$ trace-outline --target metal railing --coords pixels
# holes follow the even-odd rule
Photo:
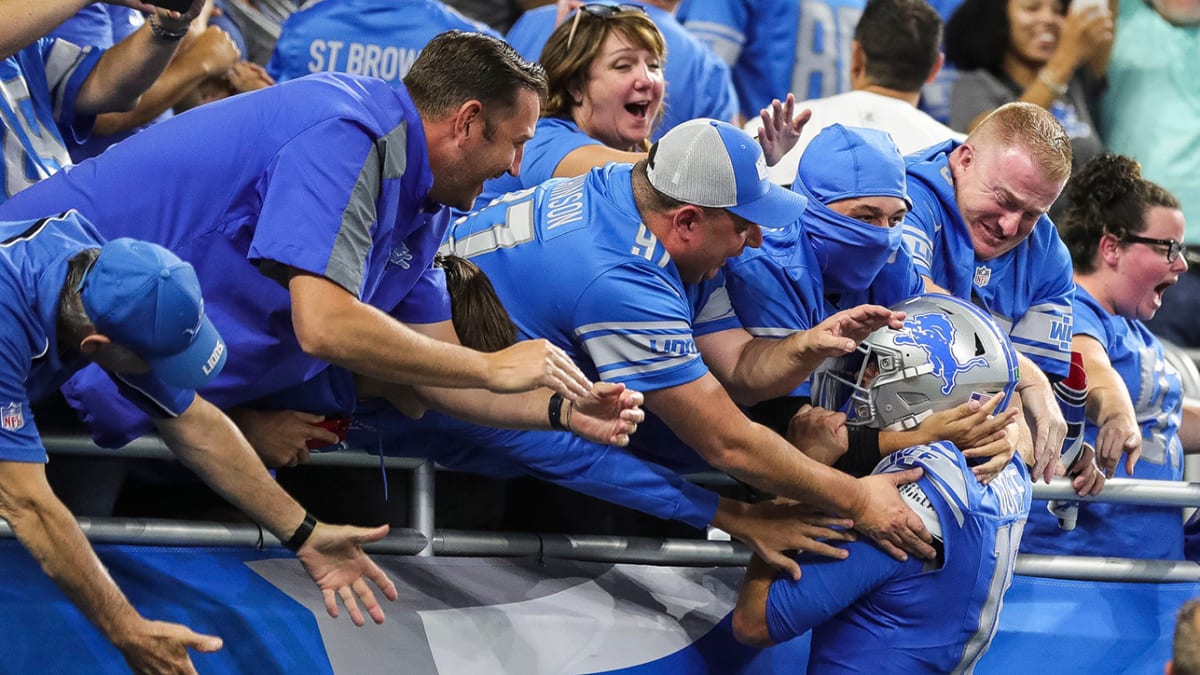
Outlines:
[[[411,470],[409,528],[395,528],[385,540],[366,546],[369,552],[405,555],[478,556],[535,556],[617,563],[718,566],[740,566],[747,562],[749,550],[738,542],[593,535],[482,532],[434,529],[434,464],[423,459],[375,456],[357,448],[311,454],[307,466],[379,468]],[[162,545],[241,546],[277,546],[280,542],[254,525],[108,518],[84,518],[79,520],[90,539],[97,542]],[[1081,580],[1159,582],[1200,581],[1200,564],[1194,562],[1022,554],[1018,557],[1016,572],[1021,575]],[[1058,499],[1187,507],[1200,507],[1200,483],[1115,479],[1108,482],[1101,496],[1081,498],[1074,494],[1067,479],[1057,478],[1050,484],[1034,484],[1034,499]],[[168,448],[156,437],[140,438],[118,451],[99,448],[84,436],[50,433],[42,438],[51,453],[87,456],[175,460]],[[729,484],[733,480],[717,471],[688,476],[695,482],[703,484]],[[12,537],[10,528],[0,520],[0,536]]]

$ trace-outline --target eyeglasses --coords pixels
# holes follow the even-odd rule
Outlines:
[[[1120,237],[1120,240],[1127,243],[1139,243],[1154,246],[1160,246],[1167,247],[1167,260],[1169,264],[1175,263],[1186,250],[1186,248],[1184,244],[1173,239],[1163,239],[1144,237],[1135,235],[1125,234]]]
[[[608,19],[619,13],[634,12],[646,14],[645,8],[639,5],[631,4],[615,4],[589,3],[583,5],[576,11],[565,47],[569,50],[578,26],[581,16],[585,13],[604,19]]]

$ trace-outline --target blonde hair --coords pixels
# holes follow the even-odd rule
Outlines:
[[[1047,110],[1034,104],[1021,102],[1012,102],[1001,106],[988,115],[969,135],[965,142],[978,148],[991,142],[1003,147],[1017,145],[1029,151],[1034,160],[1049,179],[1058,182],[1065,182],[1071,174],[1072,152],[1069,137],[1059,121]]]
[[[666,45],[663,36],[647,14],[637,11],[620,11],[608,17],[595,16],[579,9],[578,24],[573,16],[557,27],[546,42],[538,62],[545,68],[549,92],[542,105],[541,117],[571,118],[573,109],[578,105],[571,90],[581,90],[588,81],[590,67],[599,55],[607,36],[617,31],[638,47],[646,49],[665,61]],[[656,127],[662,118],[664,107],[660,106],[655,122]],[[647,138],[644,149],[648,149],[649,142]]]

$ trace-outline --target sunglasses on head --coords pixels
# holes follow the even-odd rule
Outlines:
[[[646,14],[645,8],[639,5],[631,4],[617,4],[589,3],[583,5],[576,11],[568,37],[566,46],[569,51],[581,17],[584,13],[604,19],[608,19],[620,13],[635,12]]]

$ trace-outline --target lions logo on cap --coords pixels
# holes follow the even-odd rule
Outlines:
[[[957,329],[944,313],[926,313],[915,315],[905,320],[903,333],[897,337],[896,344],[915,346],[927,354],[935,376],[942,380],[941,393],[947,396],[953,391],[959,374],[976,367],[987,367],[988,363],[984,357],[976,357],[959,364],[950,348],[954,341]]]

